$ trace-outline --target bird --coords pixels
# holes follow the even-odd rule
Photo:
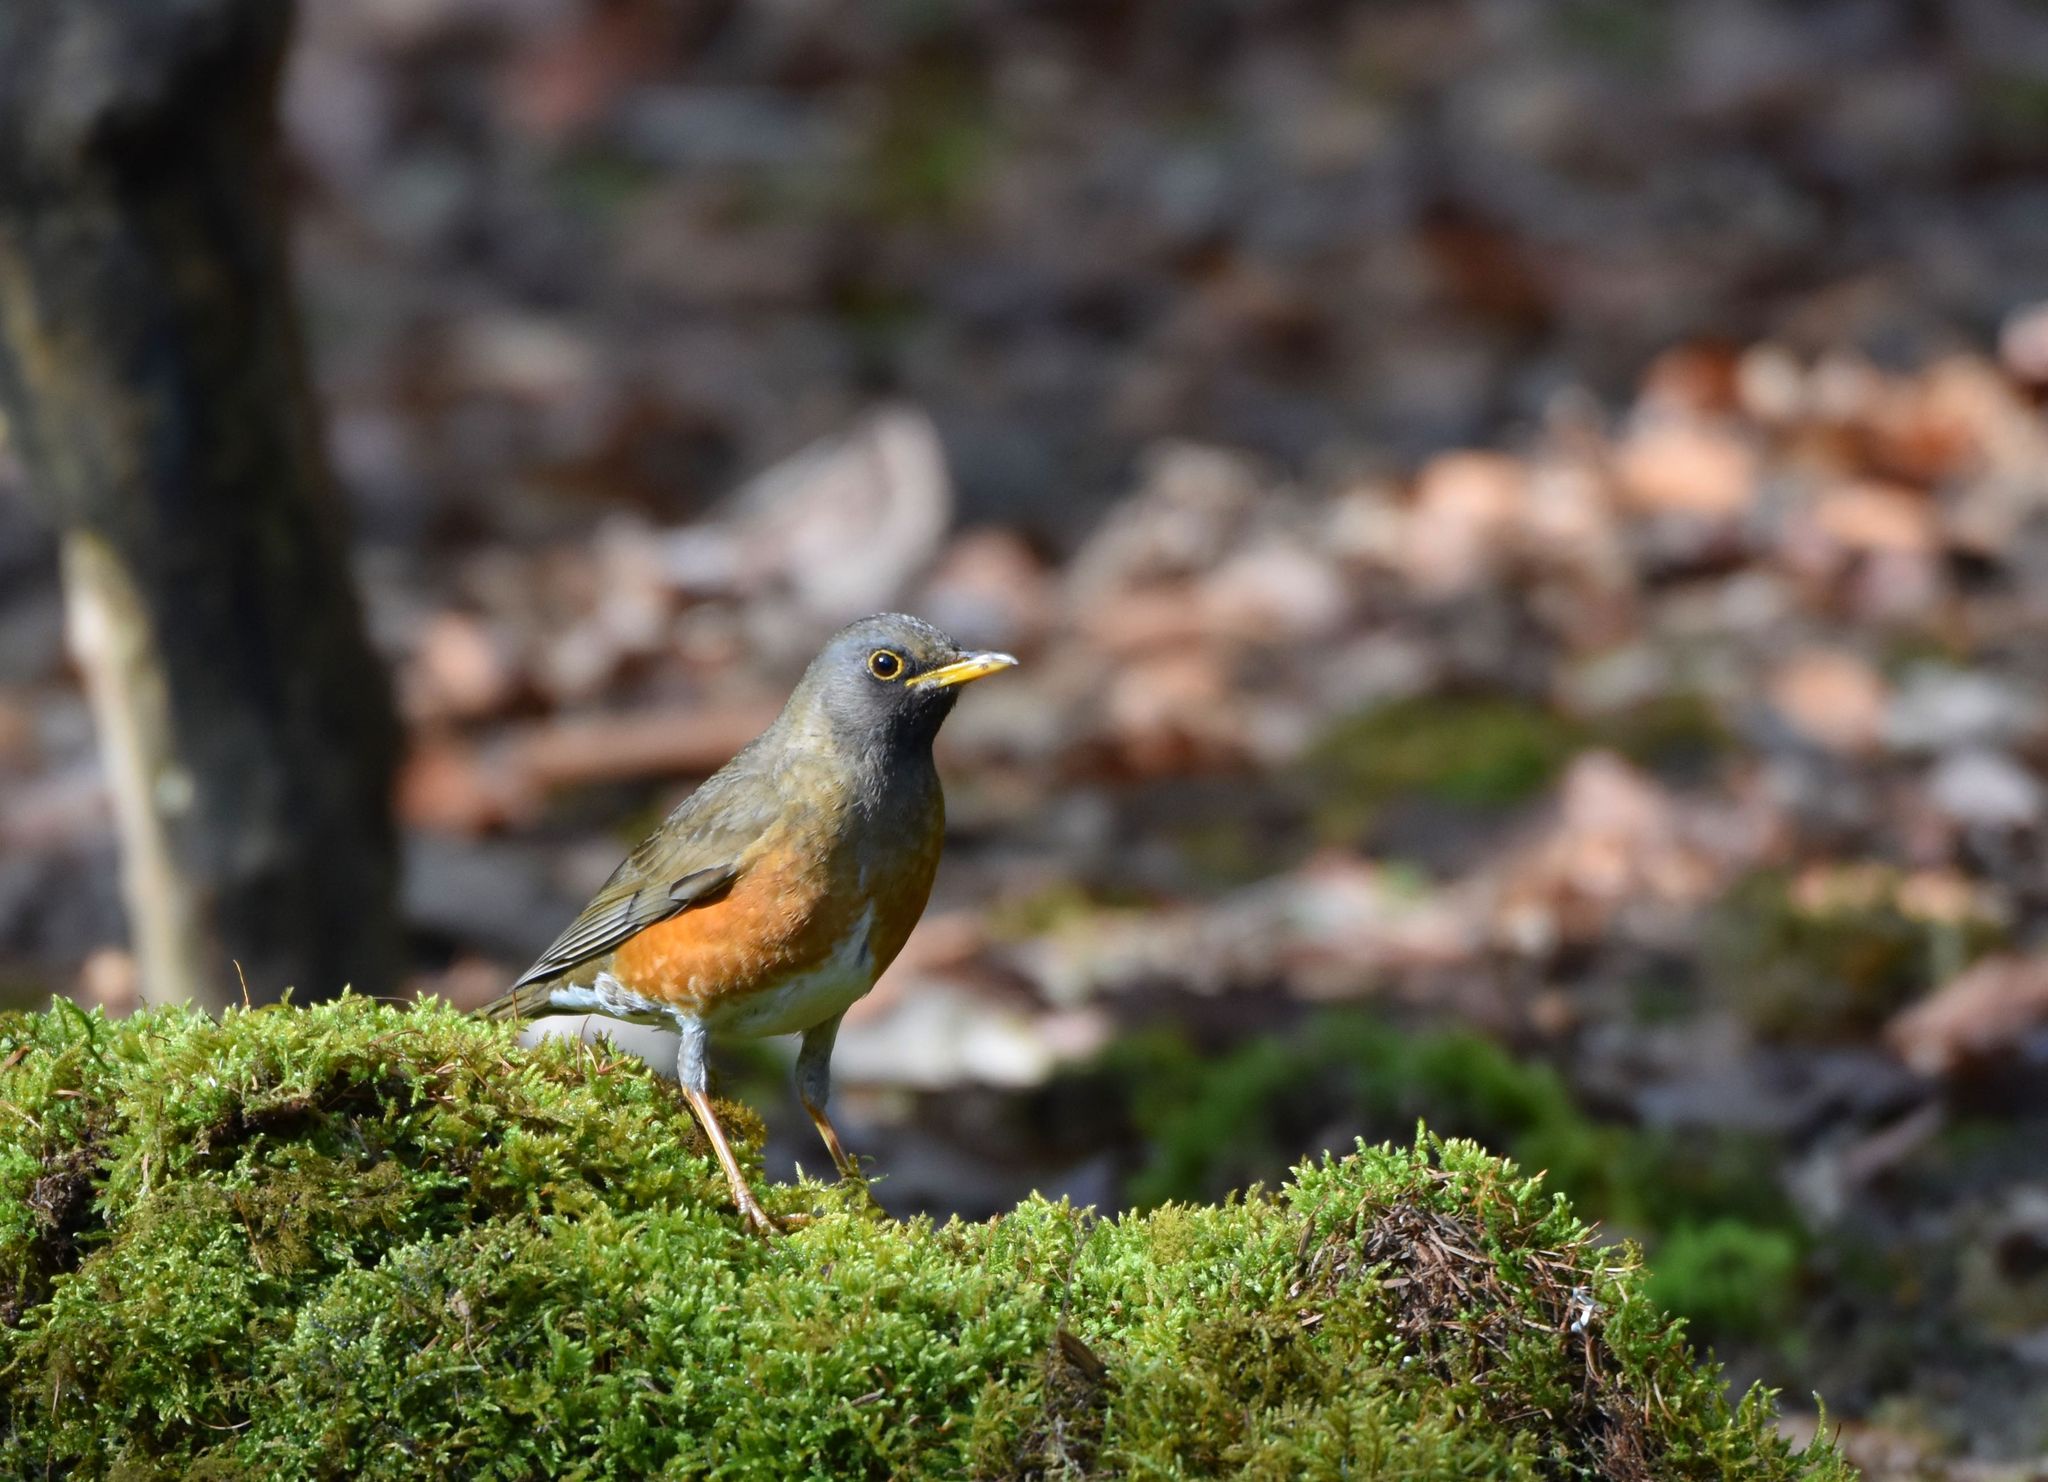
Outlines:
[[[724,1173],[743,1224],[762,1235],[780,1228],[750,1189],[708,1097],[708,1040],[802,1034],[794,1075],[797,1092],[841,1178],[860,1177],[827,1113],[830,1059],[841,1019],[899,953],[927,903],[941,852],[945,807],[932,744],[965,685],[1017,665],[1009,653],[967,650],[932,624],[902,613],[861,618],[830,636],[772,724],[685,799],[627,856],[579,914],[504,995],[478,1011],[489,1019],[524,1019],[555,1013],[591,1013],[672,1026],[679,1036],[675,1076]]]

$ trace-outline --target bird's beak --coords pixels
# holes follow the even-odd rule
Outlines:
[[[964,655],[955,661],[916,677],[907,683],[910,688],[949,688],[970,682],[1018,665],[1018,660],[1009,654],[997,652],[979,652]]]

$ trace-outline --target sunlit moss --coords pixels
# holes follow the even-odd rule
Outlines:
[[[1326,836],[1345,836],[1369,824],[1375,812],[1394,798],[1413,795],[1474,808],[1506,807],[1533,797],[1552,781],[1585,739],[1579,726],[1549,711],[1511,698],[1496,696],[1423,696],[1382,705],[1333,725],[1309,750],[1303,764],[1304,781],[1314,797],[1317,825]]]
[[[1280,1192],[1109,1220],[1036,1198],[987,1225],[887,1222],[849,1190],[812,1184],[764,1187],[771,1208],[811,1220],[772,1242],[744,1234],[680,1098],[641,1068],[577,1046],[518,1052],[504,1031],[433,1004],[409,1010],[349,999],[307,1010],[145,1014],[119,1024],[67,1013],[0,1019],[0,1255],[13,1303],[0,1330],[0,1475],[237,1477],[1053,1476],[1846,1478],[1826,1446],[1795,1454],[1775,1433],[1763,1397],[1734,1408],[1659,1310],[1628,1252],[1596,1246],[1562,1201],[1472,1145],[1423,1139],[1303,1166]],[[759,1126],[730,1109],[750,1148]]]

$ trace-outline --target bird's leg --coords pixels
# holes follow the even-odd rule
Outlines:
[[[805,1031],[795,1069],[795,1081],[800,1100],[815,1125],[840,1176],[845,1179],[861,1180],[859,1167],[846,1152],[826,1112],[830,1084],[829,1061],[843,1013]]]
[[[728,1179],[739,1214],[748,1228],[759,1234],[780,1233],[781,1227],[761,1205],[747,1184],[706,1093],[685,1087],[684,1094],[703,1128]]]
[[[708,1097],[707,1035],[701,1020],[677,1014],[676,1023],[681,1038],[677,1058],[677,1078],[686,1099],[703,1130],[726,1177],[743,1223],[758,1234],[779,1233],[780,1227],[764,1209],[748,1185]]]

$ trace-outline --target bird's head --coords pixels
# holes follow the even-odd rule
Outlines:
[[[945,633],[916,617],[892,613],[863,618],[832,635],[793,693],[785,716],[807,726],[822,724],[842,746],[884,757],[928,747],[964,685],[1017,664],[1009,654],[965,649]]]

